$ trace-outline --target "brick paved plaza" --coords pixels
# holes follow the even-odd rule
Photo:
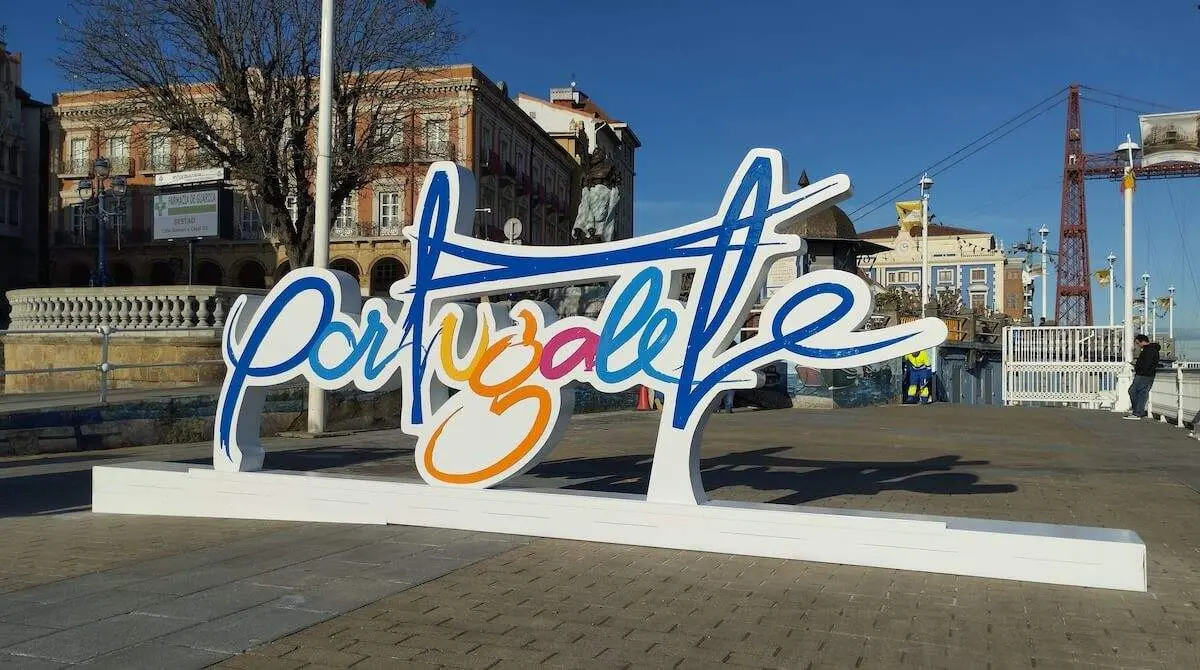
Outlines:
[[[431,529],[96,515],[87,511],[90,465],[121,460],[205,460],[207,446],[160,447],[0,461],[0,667],[296,668],[547,667],[1013,667],[1200,667],[1200,443],[1168,425],[1128,422],[1103,411],[940,406],[828,411],[744,412],[712,418],[702,450],[705,486],[716,498],[1128,528],[1140,534],[1148,547],[1150,593],[1126,593],[866,568]],[[576,418],[564,445],[518,485],[644,492],[657,414],[623,413]],[[412,476],[411,439],[392,430],[323,440],[274,440],[267,467]]]

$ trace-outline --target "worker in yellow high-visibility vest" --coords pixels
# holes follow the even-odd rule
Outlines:
[[[921,404],[930,404],[931,400],[932,373],[929,356],[926,351],[921,351],[908,354],[903,358],[909,369],[908,379],[904,402],[909,404],[918,402],[918,393]]]

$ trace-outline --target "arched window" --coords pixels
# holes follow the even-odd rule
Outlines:
[[[112,264],[110,271],[110,278],[113,286],[133,286],[136,282],[134,272],[129,264],[123,261],[119,261]]]
[[[405,267],[399,260],[391,257],[384,257],[377,260],[371,268],[370,281],[370,295],[374,296],[387,297],[392,284],[406,275]]]
[[[221,286],[223,282],[223,272],[220,266],[216,263],[210,260],[202,260],[197,265],[195,273],[195,283],[199,285],[210,286]]]
[[[359,267],[354,261],[346,258],[338,258],[330,262],[329,267],[331,270],[335,270],[347,273],[353,277],[355,281],[359,281],[361,275]]]
[[[150,285],[173,285],[177,282],[175,272],[169,263],[162,261],[156,261],[151,265],[149,277],[150,281]]]
[[[236,276],[236,283],[239,288],[261,289],[265,288],[266,270],[264,266],[256,260],[250,259],[243,262],[238,269]]]

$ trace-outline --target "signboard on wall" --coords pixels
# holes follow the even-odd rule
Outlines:
[[[1143,157],[1142,166],[1173,162],[1200,163],[1200,110],[1178,113],[1146,115],[1139,116]]]
[[[160,187],[165,186],[176,186],[223,181],[226,177],[227,170],[222,167],[160,174],[155,176],[155,185]]]
[[[228,198],[218,187],[157,194],[153,198],[153,239],[158,240],[212,238],[221,236],[222,220],[229,220]]]

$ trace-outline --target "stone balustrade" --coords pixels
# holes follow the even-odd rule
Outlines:
[[[94,330],[104,326],[117,330],[154,330],[168,334],[172,331],[211,329],[217,334],[223,329],[229,309],[235,299],[242,294],[266,295],[266,291],[260,290],[210,286],[149,286],[145,287],[71,288],[24,289],[9,291],[6,295],[11,306],[9,330],[66,331]]]

